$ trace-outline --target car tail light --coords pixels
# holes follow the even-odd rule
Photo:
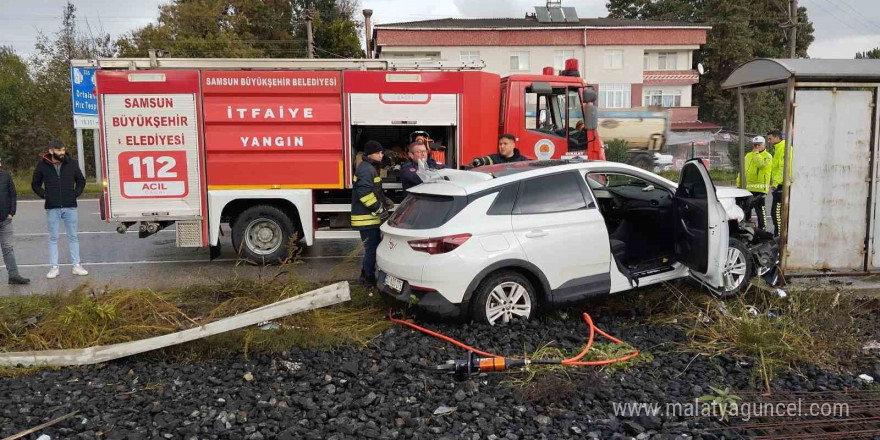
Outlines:
[[[419,252],[424,252],[433,255],[446,253],[452,251],[467,241],[471,236],[471,234],[460,234],[448,236],[431,238],[428,239],[408,241],[408,243],[413,250]]]

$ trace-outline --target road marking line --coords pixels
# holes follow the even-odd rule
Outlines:
[[[192,263],[207,263],[230,262],[236,262],[240,260],[236,259],[228,259],[217,259],[212,261],[208,260],[170,260],[148,261],[109,262],[82,262],[81,264],[86,267],[93,266],[130,265],[143,264],[169,264]],[[325,256],[303,257],[297,259],[299,260],[311,260],[334,259],[340,259],[349,258],[348,254],[343,256]],[[50,267],[50,264],[18,264],[18,268],[29,268]],[[72,266],[68,262],[58,266]],[[0,265],[0,268],[5,268],[5,265]]]

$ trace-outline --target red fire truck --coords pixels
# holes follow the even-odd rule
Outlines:
[[[274,262],[286,256],[286,245],[293,236],[311,245],[315,239],[358,236],[347,229],[352,173],[366,141],[375,140],[402,156],[411,133],[424,130],[442,148],[439,155],[448,167],[467,166],[474,158],[496,152],[497,136],[504,131],[517,135],[520,153],[536,159],[558,158],[564,154],[580,154],[596,160],[605,158],[596,130],[595,93],[577,74],[577,60],[569,60],[558,76],[550,67],[540,75],[513,75],[505,78],[470,67],[418,61],[405,64],[387,60],[180,59],[154,58],[77,60],[73,66],[97,68],[103,175],[102,219],[117,223],[119,233],[139,224],[141,238],[175,224],[178,247],[211,247],[213,255],[218,255],[222,223],[230,225],[233,245],[242,257],[257,262]],[[383,169],[387,189],[400,188],[393,162]],[[585,119],[587,131],[575,131],[577,121]]]

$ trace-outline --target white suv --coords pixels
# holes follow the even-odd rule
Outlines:
[[[683,166],[679,185],[652,173],[621,163],[554,160],[499,164],[470,171],[444,170],[414,188],[382,229],[383,237],[377,252],[378,288],[385,295],[439,315],[468,317],[491,324],[534,316],[539,306],[572,303],[593,295],[614,293],[691,275],[720,296],[734,295],[744,290],[755,273],[770,274],[778,261],[778,249],[771,235],[740,224],[750,193],[742,189],[722,188],[716,190],[701,162],[692,159]]]

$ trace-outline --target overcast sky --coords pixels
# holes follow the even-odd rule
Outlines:
[[[880,46],[880,0],[799,0],[801,5],[807,7],[809,16],[814,23],[816,40],[808,51],[812,58],[852,58],[856,52]],[[462,18],[485,17],[522,17],[537,4],[543,4],[544,0],[438,0],[415,3],[411,0],[361,0],[362,7],[373,9],[375,23],[423,20],[450,17]],[[31,53],[39,30],[51,35],[58,29],[65,0],[0,0],[0,45],[13,46],[18,53],[25,54]],[[168,0],[75,0],[79,21],[84,30],[88,26],[95,32],[102,30],[116,37],[128,31],[155,20],[158,15],[158,5]],[[576,7],[580,17],[602,17],[606,15],[605,0],[563,0],[563,5]]]

